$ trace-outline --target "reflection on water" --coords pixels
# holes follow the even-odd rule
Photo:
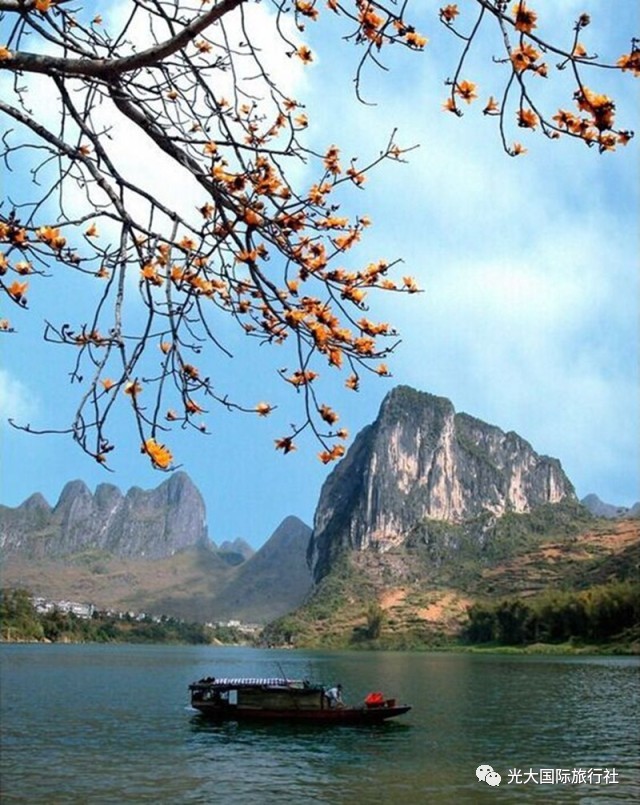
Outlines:
[[[1,646],[2,757],[3,802],[56,803],[164,802],[169,803],[324,803],[328,805],[442,802],[469,803],[539,801],[568,802],[631,802],[640,796],[638,737],[640,718],[638,661],[625,658],[559,658],[406,653],[288,652],[199,647],[82,646]],[[376,688],[414,705],[411,712],[397,721],[374,726],[344,727],[274,724],[210,723],[188,708],[187,684],[203,676],[270,676],[283,674],[343,684],[348,699],[354,703]],[[509,769],[571,768],[615,768],[620,782],[615,785],[507,785]],[[492,788],[476,779],[475,769],[486,762],[503,776],[500,788]]]

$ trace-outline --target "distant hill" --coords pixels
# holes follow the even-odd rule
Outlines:
[[[296,517],[287,517],[278,527],[264,545],[242,564],[229,565],[226,561],[225,553],[217,551],[207,559],[200,554],[196,557],[184,556],[188,563],[183,574],[189,581],[161,587],[156,591],[146,589],[135,598],[129,599],[134,608],[146,607],[155,612],[165,612],[183,618],[203,622],[237,620],[247,623],[263,624],[293,610],[303,602],[311,587],[311,575],[306,563],[306,554],[311,529]],[[221,572],[215,562],[222,562],[225,569]],[[204,558],[206,562],[202,569],[209,572],[199,572]]]
[[[243,564],[238,567],[232,581],[225,586],[216,597],[215,604],[217,610],[228,617],[238,618],[244,621],[258,621],[263,623],[293,609],[302,604],[311,588],[312,578],[306,559],[306,551],[312,529],[296,517],[289,516],[282,522],[264,545]]]
[[[257,553],[243,540],[225,541],[219,548],[207,538],[205,505],[198,489],[184,472],[176,473],[153,490],[130,489],[125,495],[116,486],[101,484],[93,495],[81,480],[66,484],[54,508],[37,492],[16,508],[0,506],[0,556],[2,560],[2,586],[23,587],[50,600],[74,600],[93,604],[98,607],[168,615],[201,622],[235,620],[262,623],[298,607],[311,587],[311,577],[305,561],[311,529],[295,517],[287,517]]]
[[[244,540],[240,538],[236,538],[235,540],[222,542],[219,547],[219,552],[229,564],[236,565],[241,564],[252,557],[255,552],[253,548]]]
[[[630,508],[611,504],[603,502],[597,495],[592,493],[583,498],[581,502],[594,516],[609,519],[614,519],[622,517],[640,517],[640,501]]]

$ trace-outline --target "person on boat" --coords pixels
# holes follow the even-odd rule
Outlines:
[[[343,707],[344,705],[342,697],[342,688],[341,684],[337,684],[337,685],[326,690],[324,694],[329,704],[329,708],[334,708]]]

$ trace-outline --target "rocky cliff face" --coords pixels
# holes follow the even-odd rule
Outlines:
[[[487,513],[497,517],[509,511],[526,513],[536,506],[575,497],[573,487],[556,459],[538,455],[527,442],[515,433],[508,433],[465,414],[456,414],[450,400],[398,386],[385,398],[376,421],[359,434],[344,459],[336,467],[323,486],[315,516],[313,533],[309,548],[309,558],[316,581],[326,575],[337,555],[346,550],[383,552],[405,541],[411,529],[419,522],[430,519],[459,524]]]
[[[198,490],[185,473],[177,472],[157,488],[147,491],[132,487],[125,496],[115,485],[100,484],[93,495],[82,481],[72,481],[65,486],[55,507],[51,508],[40,494],[33,495],[18,508],[0,507],[0,547],[4,557],[18,555],[27,558],[58,558],[88,550],[102,550],[121,558],[144,557],[154,559],[165,557],[185,548],[208,544],[204,502]]]

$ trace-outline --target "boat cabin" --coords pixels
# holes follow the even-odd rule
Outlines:
[[[205,710],[219,709],[224,710],[320,710],[328,706],[324,693],[324,687],[320,685],[313,685],[306,680],[294,680],[283,678],[218,678],[208,677],[190,685],[191,697],[191,704],[198,709]]]

